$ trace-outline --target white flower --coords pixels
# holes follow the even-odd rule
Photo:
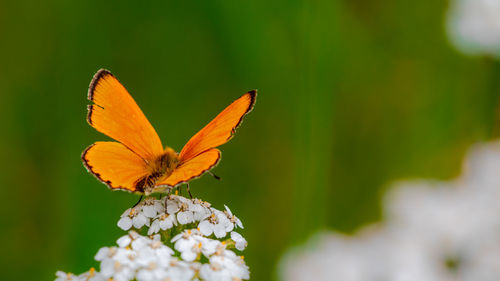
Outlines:
[[[205,218],[211,214],[210,205],[209,203],[202,201],[199,199],[193,199],[191,200],[192,204],[190,205],[190,209],[193,213],[193,216],[195,220],[195,221],[199,221]]]
[[[465,53],[470,54],[488,54],[496,57],[500,57],[500,1],[496,0],[451,0],[448,15],[448,33],[452,42],[454,43],[456,47]]]
[[[233,215],[231,211],[228,206],[224,205],[225,206],[225,210],[224,212],[230,221],[237,226],[243,229],[244,228],[242,223],[240,219]],[[231,229],[232,230],[227,230],[229,231],[233,230]]]
[[[222,243],[218,240],[214,240],[203,237],[199,231],[195,230],[187,230],[180,234],[179,234],[172,239],[172,242],[175,243],[175,249],[181,252],[181,256],[184,260],[188,261],[192,261],[199,258],[200,254],[202,254],[208,258],[215,253]]]
[[[177,223],[175,215],[171,215],[167,213],[163,213],[158,216],[152,223],[148,231],[148,235],[151,235],[160,231],[160,229],[162,230],[166,230],[171,228],[175,225],[177,225]]]
[[[167,246],[163,244],[160,240],[153,241],[149,240],[147,245],[140,247],[136,249],[137,253],[137,257],[136,263],[141,267],[145,267],[150,268],[153,262],[159,266],[165,267],[169,264],[172,259],[172,256],[175,252]]]
[[[193,212],[192,212],[190,207],[192,204],[191,200],[181,197],[176,197],[177,201],[175,204],[177,204],[178,208],[177,217],[177,221],[181,224],[186,224],[191,223],[195,221]],[[168,208],[170,206],[167,206],[167,210]]]
[[[102,275],[106,278],[112,278],[115,280],[131,280],[134,276],[134,270],[126,265],[117,260],[113,259],[106,259],[101,262],[100,271]]]
[[[147,198],[141,202],[141,211],[145,217],[152,218],[156,217],[159,214],[161,214],[165,212],[164,206],[163,205],[160,200],[156,200],[154,197],[150,197],[148,198]]]
[[[234,231],[230,233],[231,237],[231,238],[235,243],[235,248],[241,251],[242,251],[246,248],[247,244],[247,242],[245,238],[240,234]]]
[[[167,209],[167,213],[172,215],[176,214],[178,223],[183,224],[188,224],[196,221],[200,221],[211,213],[209,206],[211,205],[198,199],[189,199],[179,196],[172,195],[166,198]]]
[[[128,235],[127,235],[121,237],[117,240],[117,244],[122,248],[124,248],[130,245],[132,242],[133,241],[139,238],[140,236],[137,232],[133,231],[129,231]]]
[[[217,238],[221,238],[226,236],[226,232],[232,230],[233,225],[223,212],[213,209],[212,214],[208,216],[205,220],[201,221],[198,227],[203,235],[209,236],[213,233]]]
[[[149,225],[149,219],[140,211],[139,211],[135,208],[129,208],[121,215],[121,219],[119,220],[117,225],[123,230],[127,230],[134,226],[134,228],[139,229],[145,225]]]
[[[56,277],[55,281],[70,281],[79,280],[79,278],[75,275],[71,273],[66,273],[62,271],[57,271],[56,273]]]
[[[136,279],[139,281],[149,281],[162,280],[166,278],[167,278],[167,273],[165,268],[159,266],[156,262],[153,261],[149,263],[147,267],[141,269],[137,272]]]
[[[195,274],[199,269],[199,263],[194,262],[190,263],[189,263],[182,261],[177,260],[172,260],[167,268],[167,275],[166,280],[179,281],[192,281]]]
[[[83,273],[78,276],[78,280],[85,281],[106,281],[106,278],[101,274],[98,272],[96,272],[94,268],[92,268],[87,272],[85,272]]]

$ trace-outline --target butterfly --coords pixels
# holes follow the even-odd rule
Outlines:
[[[147,195],[156,192],[163,192],[201,176],[218,164],[221,154],[217,147],[229,141],[242,121],[243,117],[252,110],[256,100],[256,90],[249,91],[236,100],[227,107],[209,123],[189,140],[179,153],[168,146],[164,148],[158,135],[132,97],[121,83],[107,70],[101,69],[94,76],[90,84],[88,92],[88,99],[93,103],[88,106],[87,122],[96,130],[110,137],[116,141],[98,141],[91,145],[83,151],[81,158],[86,169],[113,190],[122,190]]]

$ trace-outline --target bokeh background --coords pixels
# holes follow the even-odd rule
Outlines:
[[[277,261],[287,248],[303,241],[318,229],[329,228],[349,233],[380,218],[380,196],[387,182],[394,179],[413,177],[451,178],[459,173],[464,152],[470,144],[496,136],[500,67],[494,59],[484,56],[467,57],[454,49],[446,36],[445,19],[448,2],[440,0],[406,1],[393,0],[309,1],[129,1],[0,1],[0,137],[2,202],[0,208],[2,252],[0,259],[2,280],[52,280],[56,269],[80,273],[97,264],[93,258],[99,247],[112,245],[123,232],[116,225],[119,216],[139,198],[135,195],[110,191],[82,168],[80,153],[94,141],[108,139],[86,124],[87,87],[94,73],[102,66],[112,71],[129,90],[158,132],[164,144],[180,150],[185,142],[230,102],[248,90],[258,88],[259,94],[255,109],[246,119],[233,140],[222,147],[223,159],[214,172],[223,178],[219,183],[207,175],[191,183],[193,194],[220,208],[226,203],[245,224],[243,234],[250,244],[244,254],[253,280],[274,280]]]

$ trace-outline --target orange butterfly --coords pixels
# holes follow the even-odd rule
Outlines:
[[[256,98],[256,90],[250,91],[234,101],[201,130],[191,138],[179,153],[168,147],[164,149],[158,135],[134,100],[124,87],[109,71],[101,69],[94,76],[89,86],[88,99],[93,102],[88,108],[87,122],[95,129],[117,141],[96,142],[82,152],[82,159],[87,170],[112,189],[118,189],[148,195],[154,192],[161,192],[198,177],[212,168],[219,162],[221,152],[215,148],[230,140],[244,117],[253,108]]]

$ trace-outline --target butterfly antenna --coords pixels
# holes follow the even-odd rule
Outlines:
[[[187,184],[187,188],[186,188],[188,193],[190,197],[191,200],[193,197],[190,191],[190,187],[188,182]]]
[[[221,180],[221,178],[210,171],[208,171],[206,172],[215,178],[215,179],[220,180]]]
[[[135,208],[142,200],[143,196],[142,194],[139,199],[135,205],[134,204],[132,208]]]

